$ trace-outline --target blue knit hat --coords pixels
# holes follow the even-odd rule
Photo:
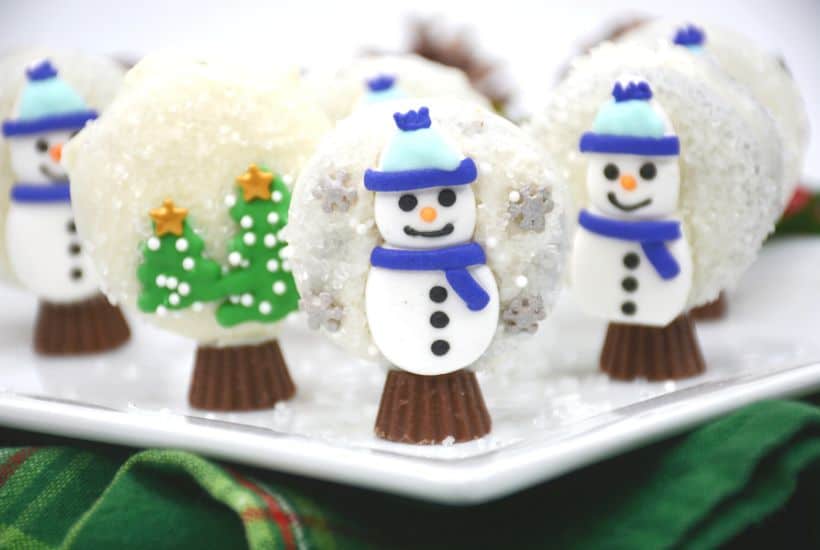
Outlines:
[[[608,153],[650,156],[675,156],[679,154],[679,139],[668,132],[667,123],[659,108],[651,102],[653,94],[649,84],[644,81],[628,83],[625,87],[620,83],[616,83],[612,92],[613,100],[603,105],[598,112],[593,123],[592,131],[582,134],[579,146],[582,153]]]
[[[476,165],[472,159],[466,158],[453,148],[436,129],[432,128],[428,107],[422,107],[417,111],[410,110],[406,113],[397,113],[393,114],[398,130],[389,143],[382,155],[379,170],[368,169],[364,176],[365,188],[372,191],[403,191],[443,186],[454,186],[472,183],[477,177]]]
[[[57,76],[57,71],[48,60],[43,60],[29,67],[26,71],[28,81],[18,100],[16,118],[3,121],[2,134],[7,137],[27,135],[48,131],[81,129],[88,121],[97,118],[97,112],[88,108],[84,101],[77,92]]]
[[[364,99],[364,103],[376,103],[384,101],[399,99],[406,97],[406,94],[396,84],[396,77],[391,75],[381,74],[366,80],[367,93]]]

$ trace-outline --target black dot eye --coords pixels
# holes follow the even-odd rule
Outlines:
[[[613,164],[609,163],[604,168],[603,172],[605,177],[609,180],[616,180],[619,175],[619,170],[617,166]]]
[[[453,205],[456,201],[456,193],[451,189],[445,189],[440,191],[438,195],[438,203],[445,207],[449,207]]]
[[[406,194],[401,196],[398,203],[401,210],[407,212],[412,211],[416,207],[418,203],[418,199],[414,195],[410,194]]]
[[[640,175],[642,179],[646,180],[650,180],[654,179],[657,173],[656,167],[654,163],[649,162],[644,164],[640,167]]]
[[[41,138],[36,141],[35,146],[37,150],[38,151],[42,153],[46,152],[49,148],[49,146],[48,142],[44,139]]]

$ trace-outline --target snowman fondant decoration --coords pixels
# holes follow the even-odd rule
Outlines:
[[[411,373],[423,375],[441,375],[467,367],[477,360],[490,344],[498,324],[499,306],[498,289],[492,273],[486,265],[484,249],[472,240],[476,222],[476,200],[470,185],[478,177],[475,162],[462,156],[431,124],[428,109],[424,108],[394,115],[398,130],[382,152],[378,169],[366,171],[364,178],[364,188],[375,192],[375,222],[385,244],[373,249],[366,289],[366,312],[369,326],[377,347],[392,364]]]
[[[2,132],[9,145],[12,169],[17,179],[11,190],[11,199],[6,225],[6,242],[10,263],[18,280],[42,301],[35,342],[38,351],[55,354],[97,351],[122,343],[129,335],[120,312],[98,295],[98,284],[88,257],[84,254],[72,214],[68,176],[60,164],[63,145],[87,123],[97,117],[97,112],[88,107],[78,93],[59,77],[57,71],[47,59],[29,67],[26,72],[27,80],[15,106],[14,118],[4,121]],[[85,317],[104,324],[102,332],[97,327],[61,326],[67,324],[82,325]],[[88,334],[83,334],[83,328],[88,328]]]
[[[690,251],[677,209],[681,182],[678,160],[680,145],[671,123],[660,104],[655,100],[649,83],[640,80],[616,83],[612,92],[613,99],[599,109],[590,131],[580,138],[580,151],[588,157],[586,188],[589,204],[578,216],[579,228],[575,236],[571,275],[574,294],[581,307],[589,313],[615,322],[660,327],[666,326],[684,311],[692,282],[692,263]]]

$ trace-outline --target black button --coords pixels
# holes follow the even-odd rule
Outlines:
[[[435,328],[442,328],[446,327],[449,323],[449,318],[447,314],[441,311],[436,311],[431,315],[430,320],[430,324]]]
[[[77,243],[71,243],[69,246],[69,253],[72,255],[79,255],[81,251],[81,246]]]
[[[432,301],[438,303],[442,303],[447,299],[448,293],[444,287],[440,286],[435,286],[430,289],[429,296]]]
[[[68,221],[67,226],[67,231],[70,233],[76,233],[76,227],[75,223],[73,219],[72,219]]]
[[[621,308],[622,312],[626,315],[631,315],[635,314],[637,308],[636,307],[635,303],[630,301],[627,301],[622,304]]]
[[[70,271],[70,275],[73,280],[78,280],[82,279],[83,275],[83,273],[82,269],[78,268],[74,268]]]
[[[450,346],[448,342],[444,340],[437,340],[432,343],[431,348],[432,353],[437,356],[441,356],[446,354],[449,350]]]
[[[625,291],[630,292],[634,292],[638,287],[638,281],[634,277],[628,276],[622,280],[622,287]]]
[[[640,263],[640,259],[638,255],[634,251],[626,254],[623,258],[623,262],[625,266],[630,269],[636,269]]]

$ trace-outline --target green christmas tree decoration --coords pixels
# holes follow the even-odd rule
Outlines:
[[[252,165],[243,175],[237,178],[236,193],[226,199],[230,209],[230,216],[239,225],[239,231],[229,244],[229,271],[223,275],[221,287],[228,300],[221,304],[216,313],[218,324],[227,327],[250,321],[268,323],[277,321],[298,308],[299,297],[287,258],[287,243],[281,239],[281,231],[287,223],[287,216],[291,195],[281,178],[263,168]]]
[[[221,268],[218,263],[204,256],[204,242],[186,222],[187,209],[176,207],[171,199],[166,199],[161,207],[151,210],[150,215],[153,220],[154,235],[141,244],[142,261],[137,270],[137,276],[142,288],[138,298],[138,308],[147,313],[162,313],[166,311],[179,310],[218,299],[224,296],[220,286]]]

